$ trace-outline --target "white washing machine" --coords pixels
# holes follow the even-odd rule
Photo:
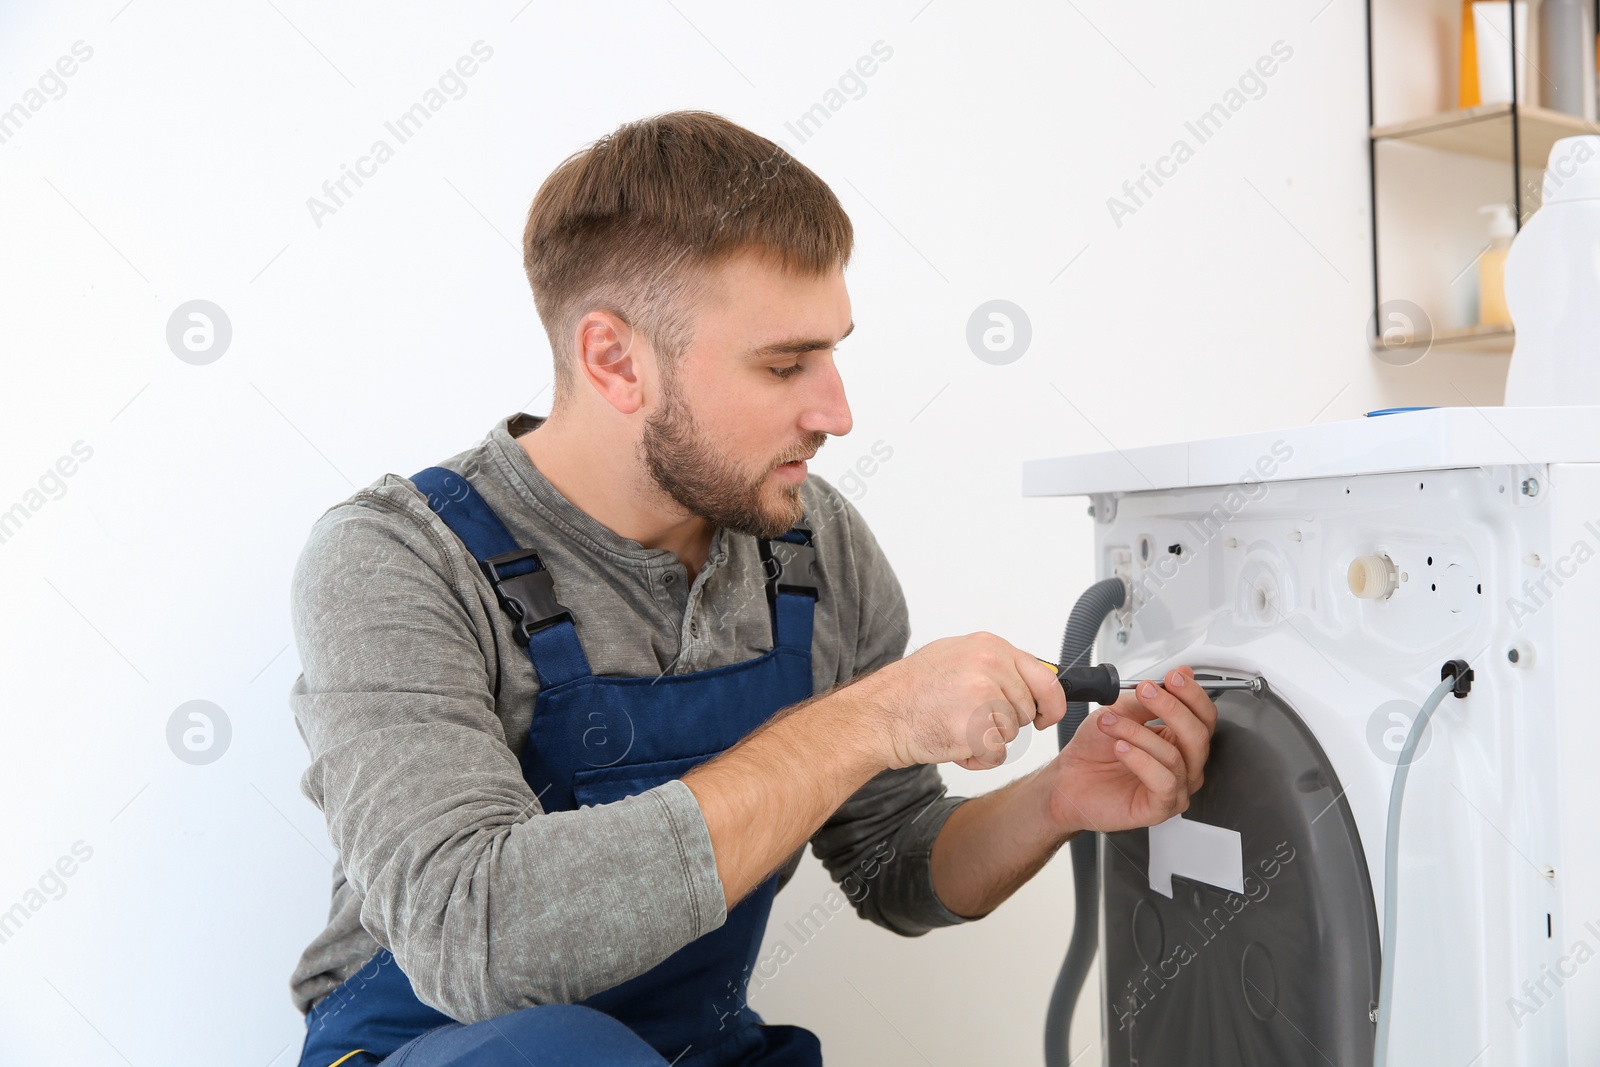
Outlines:
[[[1101,1018],[1108,1065],[1372,1064],[1380,970],[1384,946],[1394,945],[1388,1065],[1600,1065],[1600,686],[1600,408],[1430,408],[1206,441],[1026,462],[1025,496],[1087,495],[1095,522],[1096,578],[1125,577],[1134,595],[1099,631],[1097,654],[1128,678],[1150,677],[1183,662],[1212,677],[1264,677],[1266,692],[1217,692],[1220,720],[1205,784],[1179,827],[1101,835]],[[1395,930],[1382,930],[1387,812],[1402,743],[1448,660],[1467,660],[1474,674],[1470,694],[1440,703],[1409,766],[1400,825]]]

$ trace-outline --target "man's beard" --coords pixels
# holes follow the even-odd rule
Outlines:
[[[804,515],[800,483],[782,484],[776,506],[763,506],[763,489],[773,469],[769,467],[754,476],[744,474],[704,436],[668,371],[663,377],[663,401],[660,410],[647,419],[637,450],[654,483],[686,510],[716,527],[761,538],[774,538],[788,531]]]

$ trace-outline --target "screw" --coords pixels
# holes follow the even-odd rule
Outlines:
[[[1094,505],[1088,505],[1087,512],[1088,516],[1093,517],[1096,515],[1096,509]]]
[[[1518,662],[1520,658],[1519,650],[1513,648],[1508,651],[1507,655],[1508,661],[1514,664]]]
[[[1535,497],[1538,495],[1540,488],[1538,481],[1533,478],[1527,478],[1521,484],[1521,488],[1523,495],[1530,497]]]
[[[1128,641],[1128,635],[1127,631],[1117,631],[1115,638],[1116,642],[1120,645],[1125,645]]]
[[[1375,1005],[1369,1008],[1369,1020],[1374,1024],[1378,1022],[1378,1010]]]

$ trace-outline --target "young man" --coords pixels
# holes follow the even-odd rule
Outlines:
[[[808,841],[861,916],[907,937],[989,914],[1076,832],[1153,825],[1184,809],[1199,783],[1217,713],[1186,667],[1088,722],[1051,764],[977,800],[945,796],[935,764],[995,767],[1020,729],[1057,723],[1066,697],[1048,666],[988,632],[933,641],[905,657],[909,623],[900,584],[858,511],[804,462],[852,425],[834,349],[853,327],[844,278],[853,228],[828,186],[772,143],[715,115],[685,111],[627,125],[561,164],[536,194],[524,233],[525,266],[556,360],[551,415],[509,415],[477,445],[408,479],[391,474],[318,518],[293,579],[294,626],[303,667],[290,699],[312,759],[302,789],[324,811],[338,856],[329,926],[307,949],[291,981],[295,1003],[310,1014],[301,1065],[820,1064],[817,1038],[798,1026],[766,1025],[743,999],[775,891],[790,878]]]

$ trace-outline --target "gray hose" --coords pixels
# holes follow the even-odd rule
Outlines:
[[[1067,1067],[1070,1063],[1070,1028],[1072,1015],[1097,949],[1098,863],[1096,835],[1086,830],[1069,842],[1074,878],[1075,920],[1067,954],[1057,978],[1047,1010],[1044,1048],[1046,1067]],[[1125,603],[1128,591],[1124,580],[1113,577],[1096,582],[1081,595],[1069,615],[1059,658],[1058,670],[1088,665],[1095,637],[1107,616]],[[1057,726],[1058,748],[1064,748],[1089,713],[1088,702],[1069,702],[1066,715]]]
[[[1397,882],[1399,855],[1400,814],[1409,768],[1427,725],[1440,703],[1458,685],[1455,676],[1446,676],[1428,697],[1417,714],[1399,755],[1389,801],[1386,836],[1383,935],[1374,1062],[1375,1067],[1383,1067],[1387,1062],[1393,995],[1398,899]]]

